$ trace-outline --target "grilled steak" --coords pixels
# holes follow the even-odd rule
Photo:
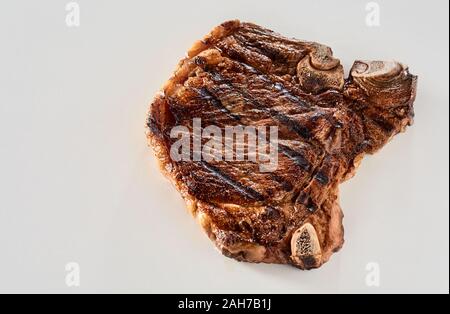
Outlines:
[[[397,62],[367,61],[356,61],[346,80],[341,62],[334,57],[330,48],[321,44],[287,38],[254,24],[234,20],[226,22],[215,28],[202,40],[194,44],[175,72],[151,104],[147,121],[149,141],[160,163],[162,172],[172,181],[207,234],[223,254],[241,261],[291,264],[303,269],[319,267],[343,246],[342,212],[339,204],[339,184],[352,176],[364,155],[376,152],[395,135],[412,123],[417,78],[409,73],[405,66]],[[222,160],[198,152],[190,143],[205,144],[207,140],[194,135],[194,119],[201,119],[201,127],[213,125],[221,132],[230,126],[277,128],[277,140],[257,147],[258,156],[267,154],[270,145],[276,144],[276,167],[267,171],[261,170],[261,160],[250,159]],[[178,126],[189,133],[187,155],[191,159],[175,160],[171,154],[180,137],[173,137],[172,130]],[[242,145],[248,157],[250,150],[248,135],[243,143],[231,142],[231,149]],[[257,138],[263,143],[268,137],[268,132]],[[224,148],[212,148],[211,152],[223,153]]]

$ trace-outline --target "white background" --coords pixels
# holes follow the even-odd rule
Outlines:
[[[310,293],[351,292],[373,293],[388,292],[449,292],[449,172],[448,136],[449,128],[448,1],[380,1],[380,27],[366,27],[366,1],[118,1],[80,0],[80,28],[66,27],[65,1],[1,1],[0,11],[0,292],[193,292],[213,293],[226,292]],[[376,155],[365,159],[356,177],[342,186],[341,201],[345,216],[345,246],[317,271],[302,271],[288,266],[239,263],[220,255],[187,212],[179,195],[160,173],[144,135],[145,116],[149,102],[193,42],[207,33],[213,26],[232,18],[255,22],[285,35],[328,44],[348,70],[355,59],[396,59],[409,65],[411,72],[419,76],[415,125],[397,137]],[[77,261],[81,270],[81,286],[67,288],[65,264]],[[366,264],[374,261],[380,266],[380,287],[366,286]]]

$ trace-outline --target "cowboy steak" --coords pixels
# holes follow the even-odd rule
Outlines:
[[[147,137],[160,163],[161,171],[171,180],[186,202],[189,209],[219,250],[225,255],[241,261],[290,264],[303,269],[317,268],[343,246],[342,212],[339,203],[339,184],[351,177],[364,155],[374,153],[413,122],[413,108],[417,77],[410,74],[406,66],[395,61],[356,61],[350,71],[349,77],[345,78],[342,66],[329,47],[318,43],[287,38],[257,25],[234,20],[226,22],[215,28],[203,39],[195,43],[162,90],[157,94],[150,107],[147,123]],[[190,133],[188,139],[196,140],[192,133],[194,119],[201,119],[201,128],[212,125],[222,131],[229,126],[277,128],[277,140],[258,147],[256,152],[263,157],[269,145],[276,145],[276,167],[267,171],[261,171],[260,160],[250,159],[223,160],[199,154],[192,146],[188,146],[187,154],[191,159],[173,160],[171,150],[178,139],[171,132],[178,125]],[[232,142],[232,148],[242,145],[250,152],[248,135],[241,144]],[[197,137],[197,144],[206,144],[206,139]]]

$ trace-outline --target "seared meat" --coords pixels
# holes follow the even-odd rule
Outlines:
[[[395,135],[412,123],[417,78],[409,73],[405,66],[396,62],[368,61],[356,61],[346,80],[341,62],[334,57],[329,47],[316,43],[287,38],[254,24],[237,21],[228,21],[215,28],[203,40],[196,42],[151,105],[147,121],[149,141],[155,152],[165,175],[170,178],[185,200],[191,212],[224,255],[243,261],[291,264],[303,269],[318,267],[343,245],[342,213],[338,201],[338,185],[353,175],[363,155],[373,153],[382,147]],[[214,125],[222,132],[229,126],[256,127],[277,127],[278,141],[257,147],[259,157],[264,155],[273,143],[277,146],[276,156],[277,166],[269,171],[261,170],[261,160],[220,160],[203,155],[190,146],[187,152],[189,160],[173,160],[171,150],[180,138],[170,135],[175,126],[183,126],[185,131],[193,133],[195,118],[200,119],[202,127]],[[204,145],[207,141],[194,135],[191,140]],[[243,144],[248,156],[250,151],[248,137]],[[223,153],[223,148],[214,148],[216,152]],[[239,144],[229,142],[234,150]]]

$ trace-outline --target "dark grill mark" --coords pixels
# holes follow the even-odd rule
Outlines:
[[[303,107],[308,107],[308,106],[304,101],[300,99],[296,96],[291,93],[282,83],[278,82],[277,81],[274,85],[274,88],[280,92],[281,92],[281,94],[290,100],[299,104]]]
[[[204,161],[198,162],[207,170],[212,174],[221,180],[234,188],[235,190],[248,198],[258,201],[266,200],[264,196],[255,190],[236,181],[226,174],[224,173],[218,168]]]
[[[150,117],[152,116],[149,116],[147,120],[147,126],[153,134],[158,135],[156,136],[161,136],[162,134],[155,120]]]
[[[392,124],[381,117],[372,117],[371,119],[381,128],[386,132],[389,133],[391,133],[395,128]]]
[[[306,209],[307,207],[307,209],[310,213],[314,213],[317,209],[317,208],[314,204],[310,203],[312,204],[307,205]]]
[[[223,113],[232,118],[236,120],[240,120],[240,116],[232,113],[229,109],[224,106],[220,100],[214,95],[205,87],[201,87],[203,88],[197,89],[198,94],[200,95],[201,99],[206,100]]]
[[[301,137],[308,140],[311,139],[312,136],[310,131],[306,126],[302,125],[297,121],[289,117],[274,110],[270,110],[270,112],[273,116],[276,119],[285,125],[292,131],[296,133]]]
[[[261,214],[261,218],[264,220],[277,219],[281,217],[281,215],[279,211],[275,208],[269,206],[267,207],[266,207],[265,211]]]
[[[286,146],[279,144],[279,149],[282,153],[288,157],[297,165],[308,172],[310,169],[310,164],[302,154]]]
[[[318,171],[315,176],[315,178],[319,183],[323,185],[327,185],[329,183],[329,179],[327,175],[322,171]]]
[[[353,157],[365,151],[370,147],[370,143],[366,140],[361,141],[363,142],[358,143],[355,147],[352,155]]]
[[[245,232],[252,233],[253,233],[253,229],[247,221],[242,221],[238,224],[240,228],[240,229]]]
[[[314,213],[317,209],[317,207],[314,203],[310,195],[304,191],[301,191],[298,196],[296,202],[298,204],[300,204],[304,206],[310,213]]]
[[[281,176],[277,175],[274,173],[269,173],[271,179],[279,183],[283,189],[285,191],[289,191],[293,189],[293,185],[291,183]]]

